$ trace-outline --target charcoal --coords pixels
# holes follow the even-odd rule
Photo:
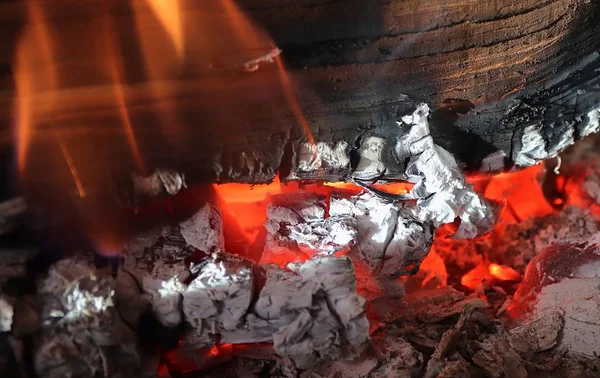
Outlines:
[[[60,328],[71,334],[73,338],[91,339],[99,345],[107,345],[117,342],[120,336],[120,331],[114,303],[114,280],[108,272],[97,270],[94,266],[89,255],[77,255],[77,256],[61,260],[51,266],[47,276],[38,283],[38,292],[41,303],[41,319],[45,328],[49,330]]]
[[[354,245],[357,233],[355,220],[351,217],[345,216],[333,216],[325,219],[325,202],[324,198],[312,195],[283,195],[275,197],[273,202],[269,206],[267,210],[267,220],[265,224],[268,233],[263,260],[267,262],[274,256],[295,252],[295,256],[322,254],[328,255],[338,252],[347,252]]]
[[[335,143],[319,142],[303,142],[298,145],[293,166],[288,179],[309,179],[315,177],[322,179],[330,175],[334,177],[339,177],[350,171],[350,145],[345,141],[340,141]]]
[[[225,343],[231,343],[256,342],[255,337],[248,340],[233,340],[237,335],[238,328],[242,328],[245,316],[249,309],[253,296],[253,265],[249,261],[229,255],[221,254],[217,257],[209,259],[200,263],[202,267],[197,267],[198,273],[183,293],[183,313],[186,321],[192,326],[193,330],[186,338],[187,343],[198,345],[211,345],[215,343],[215,338],[221,335],[221,341]]]
[[[35,354],[35,369],[39,376],[51,378],[61,378],[65,377],[82,378],[93,377],[98,375],[102,376],[105,371],[105,367],[101,351],[101,349],[89,340],[75,340],[72,334],[58,328],[57,330],[44,336],[39,342]]]
[[[416,375],[421,371],[424,362],[423,355],[418,351],[407,341],[403,338],[394,335],[394,337],[383,337],[373,340],[373,344],[379,355],[382,362],[379,367],[368,376],[373,378],[396,377],[412,377]]]
[[[386,170],[382,154],[387,142],[386,139],[378,136],[367,136],[361,140],[361,144],[358,152],[359,158],[358,164],[352,174],[354,178],[361,180],[374,180],[382,176]]]
[[[532,321],[510,330],[508,338],[513,349],[522,355],[528,355],[553,348],[557,344],[560,333],[564,325],[564,318],[558,311],[538,318]]]
[[[428,252],[433,241],[433,229],[431,225],[422,223],[412,218],[411,212],[407,210],[410,204],[387,203],[371,193],[364,193],[346,199],[339,196],[332,196],[329,214],[333,217],[352,217],[356,219],[358,244],[357,253],[372,270],[376,274],[394,278],[403,275],[415,273]]]
[[[429,114],[429,107],[425,104],[420,104],[412,114],[403,117],[399,127],[406,130],[405,134],[397,141],[395,152],[399,161],[409,160],[405,170],[409,181],[415,184],[410,193],[413,197],[418,199],[415,214],[416,219],[424,223],[431,222],[436,227],[443,224],[452,223],[457,217],[462,221],[455,234],[455,238],[471,238],[491,231],[495,223],[495,207],[475,192],[472,186],[466,183],[464,174],[458,166],[453,156],[441,147],[435,144],[430,134],[427,118]]]
[[[487,374],[485,375],[496,378],[505,377],[526,378],[528,375],[527,371],[520,356],[511,346],[508,338],[504,330],[488,338],[482,343],[481,348],[477,351],[473,357],[473,363],[482,368]]]
[[[162,193],[167,193],[171,195],[175,195],[184,188],[186,188],[185,175],[174,170],[157,168],[151,175],[146,177],[135,174],[132,174],[133,193],[137,197],[154,197],[159,195]]]
[[[316,257],[297,267],[296,273],[274,270],[268,272],[267,281],[254,307],[254,312],[259,316],[275,326],[273,338],[275,350],[278,354],[288,356],[294,360],[299,367],[306,367],[318,359],[332,360],[353,357],[368,338],[368,322],[365,316],[365,300],[356,294],[356,281],[350,258]]]
[[[186,260],[192,256],[195,250],[187,244],[177,227],[163,227],[163,228],[138,236],[131,241],[125,249],[122,269],[131,274],[136,280],[141,288],[143,293],[147,295],[153,312],[161,324],[167,327],[179,325],[182,319],[180,311],[182,294],[186,287],[185,282],[191,275],[189,268],[186,264]]]
[[[180,223],[180,231],[187,244],[197,249],[206,253],[212,253],[224,250],[224,244],[222,218],[218,211],[209,204],[206,204],[190,218]]]

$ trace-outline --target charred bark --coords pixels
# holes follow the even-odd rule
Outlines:
[[[219,61],[206,62],[206,66],[185,67],[178,79],[161,82],[158,97],[148,79],[135,34],[131,2],[109,6],[106,12],[115,22],[125,63],[123,90],[143,166],[136,166],[112,89],[95,82],[93,88],[74,85],[55,92],[58,110],[48,110],[36,119],[24,179],[28,187],[52,186],[63,192],[78,192],[56,135],[61,132],[87,195],[103,195],[115,191],[113,176],[127,176],[134,170],[149,174],[158,167],[184,172],[188,184],[211,181],[266,182],[278,172],[288,173],[297,162],[297,153],[307,138],[304,121],[317,143],[346,142],[350,152],[359,146],[362,135],[387,135],[401,117],[412,112],[418,103],[427,102],[433,110],[430,129],[436,143],[453,153],[470,170],[496,170],[531,164],[555,154],[571,142],[597,129],[597,108],[600,104],[599,81],[600,13],[597,4],[566,0],[503,1],[482,4],[469,2],[352,0],[327,2],[318,0],[286,1],[241,0],[237,2],[254,23],[262,27],[282,51],[281,58],[289,76],[283,80],[278,65],[260,61],[257,72],[245,71],[237,52],[220,45]],[[60,36],[95,32],[84,27],[98,19],[97,0],[88,0],[75,6],[59,1],[49,6],[49,23]],[[216,23],[226,17],[215,3],[186,1],[183,11],[186,15],[210,12]],[[1,19],[16,27],[26,14],[22,4],[2,4]],[[89,63],[85,54],[61,63],[67,71]],[[343,179],[346,172],[329,172],[325,180]],[[161,109],[166,109],[176,117],[166,121]],[[40,96],[33,104],[42,107],[47,97]],[[260,55],[271,51],[266,44]],[[8,105],[9,94],[1,101]],[[299,120],[296,105],[304,119]],[[11,119],[7,106],[4,115]]]

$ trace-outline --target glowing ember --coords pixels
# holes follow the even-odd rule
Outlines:
[[[488,266],[488,269],[490,274],[495,278],[502,281],[521,281],[521,275],[513,269],[507,266],[500,265],[493,263]]]

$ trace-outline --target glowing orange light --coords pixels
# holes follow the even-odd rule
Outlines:
[[[506,209],[503,215],[502,221],[511,222],[516,222],[533,217],[539,217],[553,213],[554,209],[546,200],[539,181],[540,176],[544,174],[544,167],[540,165],[536,165],[519,171],[499,174],[490,178],[484,192],[484,196],[489,199],[500,201],[506,203]]]
[[[448,274],[446,268],[445,263],[442,257],[436,252],[434,247],[432,247],[428,255],[422,262],[420,266],[420,271],[425,272],[425,276],[421,284],[422,287],[424,287],[431,281],[435,279],[439,281],[437,286],[445,286],[447,283]]]
[[[279,74],[280,79],[286,100],[296,120],[309,143],[314,144],[315,142],[314,137],[311,132],[310,127],[300,107],[294,90],[293,90],[289,75],[286,71],[279,55],[275,59]]]
[[[504,281],[518,281],[521,279],[521,275],[516,271],[514,269],[506,266],[493,263],[488,266],[489,273],[497,279]]]
[[[57,76],[53,53],[53,41],[47,26],[40,3],[36,1],[26,1],[28,23],[18,43],[13,66],[17,98],[16,105],[17,122],[16,126],[17,146],[17,163],[19,171],[22,175],[26,164],[27,154],[33,131],[34,109],[32,105],[32,96],[42,91],[56,89]],[[48,106],[51,106],[55,98],[50,96]]]
[[[64,157],[67,164],[71,173],[77,188],[79,196],[83,199],[86,195],[77,170],[74,163],[71,155],[63,139],[58,135],[59,144]]]
[[[122,85],[123,81],[122,74],[123,70],[122,63],[118,58],[117,50],[114,43],[115,37],[112,32],[113,28],[108,17],[105,17],[105,39],[108,46],[108,52],[107,56],[109,73],[112,82],[112,86],[115,96],[120,117],[125,131],[126,137],[134,159],[138,171],[143,172],[143,162],[139,150],[132,124],[130,118]]]
[[[184,40],[182,20],[179,0],[147,0],[154,14],[160,22],[165,30],[168,34],[175,48],[176,52],[180,59],[182,59],[184,54]]]
[[[482,283],[489,280],[490,276],[487,263],[486,262],[482,262],[470,271],[461,277],[461,284],[466,287],[474,291],[478,289]]]

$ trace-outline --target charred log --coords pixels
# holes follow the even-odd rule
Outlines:
[[[420,102],[428,102],[433,109],[431,130],[434,140],[472,170],[501,170],[515,165],[528,165],[558,153],[563,147],[599,128],[596,109],[600,103],[596,70],[600,65],[598,33],[598,4],[572,0],[515,2],[510,0],[475,6],[467,2],[448,4],[436,1],[423,7],[416,3],[355,0],[333,3],[310,0],[291,2],[243,0],[238,3],[256,27],[266,30],[272,41],[259,44],[256,54],[239,50],[225,38],[212,54],[220,60],[186,67],[179,78],[169,78],[156,89],[139,67],[145,63],[132,29],[131,9],[137,9],[139,1],[124,2],[102,10],[114,18],[126,64],[122,85],[137,145],[144,164],[142,169],[136,166],[112,89],[92,81],[93,91],[76,82],[52,93],[58,106],[53,109],[43,106],[48,98],[38,97],[31,104],[37,111],[25,177],[30,187],[52,184],[67,192],[76,192],[72,176],[57,143],[56,132],[66,132],[63,142],[69,149],[87,195],[106,195],[113,190],[112,175],[128,177],[133,170],[146,175],[158,168],[168,168],[184,173],[188,184],[215,180],[253,182],[270,181],[276,173],[297,165],[311,138],[329,151],[322,178],[342,177],[349,163],[337,154],[361,141],[364,136],[381,137]],[[98,14],[97,1],[87,0],[74,6],[61,2],[46,7],[49,26],[62,36],[78,33],[81,41],[98,39],[96,28],[85,28]],[[222,8],[208,2],[186,2],[182,9],[186,21],[210,11],[215,24],[227,17]],[[1,5],[4,23],[17,26],[24,20],[25,9],[22,3]],[[58,67],[84,67],[92,56],[104,58],[102,50],[88,54],[71,55],[68,62],[57,62]],[[291,102],[282,82],[283,66],[295,97]],[[175,118],[168,122],[159,114],[166,106]],[[281,48],[282,65],[268,63],[280,53],[272,44]],[[8,64],[10,53],[2,54],[3,64]],[[300,109],[304,120],[299,120],[293,105]],[[78,132],[83,124],[92,134]],[[14,33],[7,33],[9,47]],[[311,137],[301,126],[307,123]],[[6,105],[5,120],[11,117]]]

